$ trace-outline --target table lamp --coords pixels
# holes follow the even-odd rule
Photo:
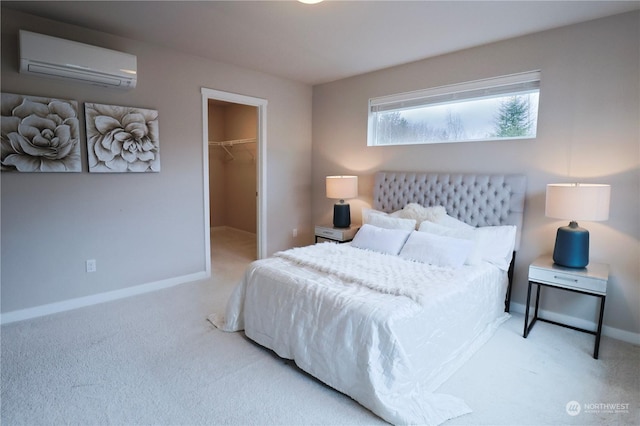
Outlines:
[[[339,203],[334,204],[333,221],[333,226],[340,228],[347,228],[351,225],[350,212],[350,208],[349,204],[344,202],[345,199],[357,197],[358,193],[357,191],[358,185],[357,176],[326,176],[326,198],[339,199]]]
[[[578,226],[577,220],[596,221],[608,220],[611,185],[594,184],[566,183],[568,184],[548,184],[546,190],[546,198],[545,215],[549,217],[570,220],[569,226],[558,227],[553,255],[554,262],[559,265],[571,268],[585,268],[589,262],[589,232],[585,229]]]

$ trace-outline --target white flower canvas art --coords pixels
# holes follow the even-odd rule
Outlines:
[[[102,173],[117,172],[159,172],[160,168],[158,120],[158,111],[142,108],[85,103],[85,112],[89,171]]]
[[[5,93],[1,93],[1,134],[0,141],[1,147],[0,170],[5,171],[32,172],[80,172],[82,168],[81,159],[79,133],[78,106],[77,101]]]

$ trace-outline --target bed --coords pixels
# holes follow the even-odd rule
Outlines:
[[[223,314],[215,313],[208,318],[216,327],[229,332],[244,330],[246,336],[284,358],[293,360],[303,370],[337,390],[349,396],[388,422],[395,424],[437,424],[471,411],[464,401],[454,396],[436,393],[437,388],[474,354],[508,317],[514,257],[520,243],[527,178],[521,175],[495,175],[399,172],[378,172],[375,176],[372,210],[362,214],[365,222],[351,244],[322,243],[277,253],[273,257],[253,262],[234,291]],[[420,223],[416,219],[411,230],[405,221],[415,216],[408,206],[417,206],[419,213],[433,216]],[[403,231],[406,235],[396,254],[396,241]],[[439,244],[426,250],[423,241]]]

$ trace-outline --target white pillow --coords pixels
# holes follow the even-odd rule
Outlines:
[[[352,240],[351,245],[358,248],[365,249],[388,254],[397,255],[400,251],[411,232],[410,230],[390,229],[381,228],[368,224],[364,224],[358,231]]]
[[[489,226],[476,228],[474,232],[478,235],[478,245],[482,254],[482,259],[497,266],[501,269],[506,271],[509,267],[515,247],[515,243],[517,227],[510,225],[505,225],[501,226]]]
[[[409,203],[402,209],[391,214],[391,216],[409,219],[415,219],[418,224],[426,220],[433,222],[436,222],[446,215],[446,209],[442,206],[424,207],[416,203]]]
[[[451,228],[441,225],[428,222],[422,222],[418,231],[471,240],[474,242],[474,246],[465,262],[468,265],[475,265],[484,260],[495,265],[503,270],[508,270],[512,257],[515,246],[516,227],[509,225],[499,226],[473,227]]]
[[[383,212],[371,209],[363,208],[362,212],[363,224],[370,224],[381,228],[392,229],[402,229],[410,231],[416,229],[416,221],[413,219],[408,219],[391,216]]]
[[[470,265],[478,265],[482,259],[482,248],[479,243],[478,239],[479,235],[475,231],[476,228],[470,226],[461,228],[453,228],[427,221],[425,221],[420,224],[418,231],[437,235],[450,237],[468,240],[472,242],[472,247],[465,260],[465,264]]]
[[[471,251],[473,247],[473,242],[469,240],[444,236],[422,232],[413,231],[400,251],[399,256],[403,258],[429,264],[446,267],[458,268],[462,266]]]
[[[377,215],[388,216],[388,214],[384,212],[369,208],[363,207],[362,210],[362,223],[365,224],[369,222],[371,216],[373,215]]]
[[[434,222],[439,224],[450,228],[461,229],[476,229],[472,226],[453,217],[446,214]]]

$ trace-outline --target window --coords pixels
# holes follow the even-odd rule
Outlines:
[[[539,93],[540,87],[540,71],[536,71],[488,79],[369,99],[368,146],[441,143],[536,138]]]

